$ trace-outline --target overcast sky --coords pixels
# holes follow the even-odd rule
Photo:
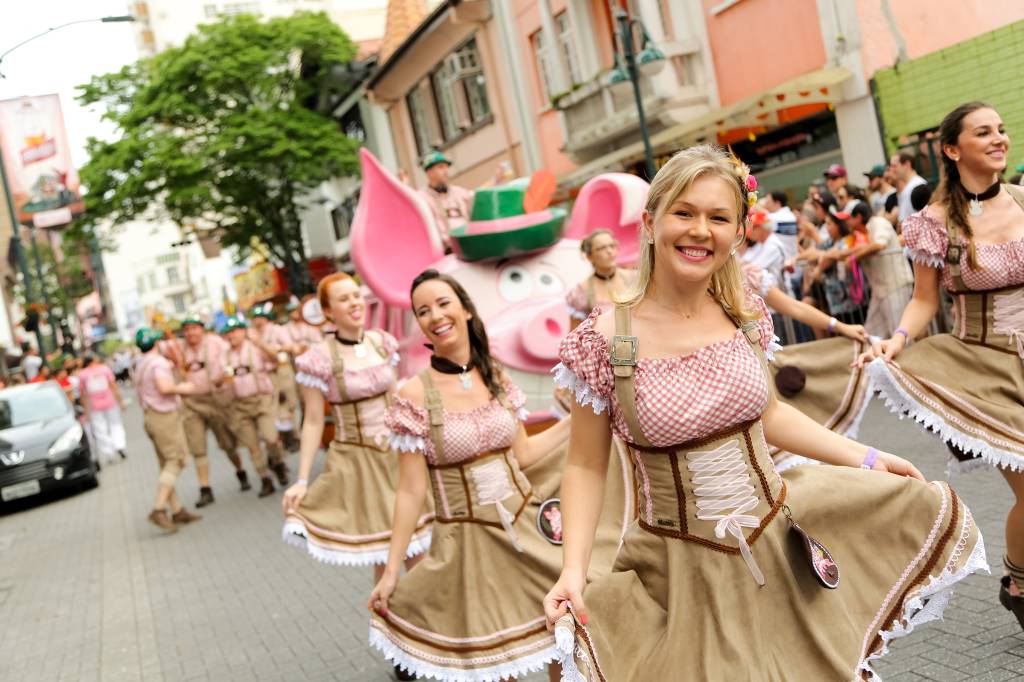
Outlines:
[[[76,85],[88,82],[92,76],[114,71],[138,58],[132,24],[104,23],[95,22],[66,27],[30,42],[3,58],[0,69],[5,78],[0,80],[0,99],[54,93],[59,94],[76,167],[87,161],[84,151],[85,141],[89,135],[101,137],[109,134],[110,129],[101,123],[99,113],[81,108],[74,99]],[[4,52],[23,40],[57,25],[76,20],[128,14],[128,3],[122,0],[0,0],[0,52]]]

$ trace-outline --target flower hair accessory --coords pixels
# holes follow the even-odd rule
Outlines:
[[[758,185],[756,177],[751,173],[749,167],[740,160],[732,151],[730,146],[729,151],[731,161],[736,168],[736,172],[742,186],[746,191],[746,200],[748,208],[753,208],[758,199],[757,188]]]

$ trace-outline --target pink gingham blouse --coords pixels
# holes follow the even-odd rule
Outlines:
[[[982,291],[1024,284],[1024,239],[997,244],[976,245],[977,260],[982,269],[978,270],[969,269],[966,239],[960,238],[964,247],[961,254],[961,276],[965,285],[971,290]],[[945,260],[948,238],[946,227],[944,223],[930,215],[927,208],[906,218],[901,225],[907,256],[916,263],[942,270],[942,284],[948,290],[956,290]]]
[[[366,333],[379,335],[385,354],[380,363],[360,369],[344,369],[344,380],[347,393],[347,400],[354,401],[377,396],[392,390],[396,380],[394,369],[398,363],[398,343],[393,336],[382,330],[374,330]],[[330,337],[317,343],[295,360],[297,384],[320,389],[329,403],[342,403],[342,397],[333,373],[330,352],[327,344],[335,342]],[[365,343],[368,353],[377,354],[377,347],[368,340]]]
[[[738,328],[732,338],[703,347],[688,355],[668,358],[643,358],[644,338],[639,339],[640,354],[635,371],[636,407],[639,424],[648,441],[656,447],[666,447],[709,436],[743,422],[758,418],[767,407],[770,395],[768,384],[760,362],[743,333]],[[624,440],[632,442],[614,394],[614,377],[609,358],[609,340],[593,326],[600,312],[596,311],[561,342],[560,362],[552,371],[559,386],[572,390],[581,406],[591,405],[597,415],[610,408],[612,427],[615,434]],[[761,298],[748,292],[748,305],[763,313],[757,323],[761,333],[761,347],[769,355],[778,348],[771,319]]]
[[[511,414],[496,398],[473,410],[458,412],[444,411],[444,457],[449,463],[468,460],[481,453],[509,448],[513,443],[520,427],[519,422],[526,418],[525,397],[521,390],[505,377],[503,383],[509,404],[516,414]],[[433,443],[429,434],[429,417],[427,409],[398,396],[385,415],[385,423],[391,432],[391,446],[394,451],[422,452],[430,464],[438,464]]]

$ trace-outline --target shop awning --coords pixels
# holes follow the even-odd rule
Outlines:
[[[826,106],[831,106],[842,101],[841,84],[853,74],[845,68],[829,67],[804,74],[756,95],[670,127],[651,136],[650,143],[656,154],[666,152],[658,148],[669,147],[673,152],[702,140],[728,143],[730,135],[738,134],[742,137],[798,120]],[[625,160],[635,160],[643,157],[643,142],[637,141],[587,163],[561,178],[559,184],[563,187],[570,188],[578,186],[598,173],[622,170]]]

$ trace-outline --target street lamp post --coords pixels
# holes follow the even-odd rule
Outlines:
[[[85,23],[119,23],[136,21],[133,15],[115,15],[92,19],[76,20],[52,27],[20,42],[0,54],[0,65],[9,54],[26,44],[57,30],[70,26]],[[57,345],[57,335],[51,314],[52,310],[43,277],[39,252],[33,225],[29,225],[30,238],[37,274],[39,291],[43,299],[55,349]],[[0,180],[7,203],[14,237],[17,241],[18,255],[21,256],[21,227],[11,194],[4,164],[2,158],[2,150],[0,150]],[[26,301],[30,302],[32,298],[32,279],[24,257],[19,257],[19,263],[25,283]],[[36,333],[41,355],[45,356],[46,350],[41,330],[37,327]],[[6,78],[0,70],[0,79]]]
[[[633,22],[626,11],[620,8],[615,11],[615,17],[618,23],[625,61],[626,73],[631,82],[638,112],[638,122],[644,148],[647,177],[648,182],[653,179],[655,172],[653,153],[649,138],[639,81],[639,75],[633,41]]]

